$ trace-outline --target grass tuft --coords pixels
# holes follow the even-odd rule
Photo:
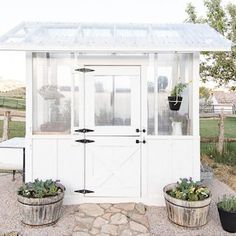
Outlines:
[[[224,148],[223,154],[221,154],[217,151],[216,144],[201,144],[201,155],[206,155],[218,163],[227,164],[225,165],[235,166],[236,164],[236,158],[235,145],[232,145],[232,143],[225,143]]]
[[[9,126],[10,131],[9,132],[9,138],[18,137],[24,137],[25,135],[25,122],[17,121],[10,121]],[[0,139],[1,139],[3,131],[3,122],[4,121],[0,120]]]

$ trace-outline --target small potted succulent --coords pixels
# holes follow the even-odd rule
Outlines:
[[[169,220],[178,225],[188,227],[199,227],[205,225],[207,222],[207,217],[209,212],[209,208],[211,200],[211,195],[209,189],[198,182],[194,182],[190,177],[189,179],[183,178],[185,179],[180,179],[180,181],[176,183],[165,186],[163,190],[167,211],[168,216]]]
[[[227,196],[225,195],[217,204],[219,214],[222,227],[225,231],[232,233],[236,233],[236,196]]]
[[[27,225],[36,226],[46,225],[56,223],[59,218],[60,218],[62,205],[64,196],[65,188],[64,186],[55,181],[49,180],[44,181],[36,179],[34,182],[25,183],[25,184],[21,186],[18,190],[17,196],[20,208],[20,214],[22,218],[22,222]]]
[[[178,83],[177,83],[171,92],[171,96],[168,96],[169,106],[170,110],[178,111],[180,108],[183,98],[182,96],[181,96],[183,92],[187,85],[186,83],[180,83],[182,82]]]

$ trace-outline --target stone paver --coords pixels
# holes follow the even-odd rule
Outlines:
[[[91,216],[96,217],[104,214],[104,209],[97,204],[91,204],[87,203],[85,204],[81,204],[79,207],[79,211],[83,212],[84,213],[88,216]]]
[[[134,210],[135,204],[136,203],[118,203],[120,204],[115,204],[114,207],[119,209],[127,211],[131,211]]]
[[[101,229],[101,233],[105,233],[111,235],[119,235],[118,228],[118,226],[110,224],[105,224],[107,225],[103,225]]]
[[[131,230],[143,233],[147,233],[148,231],[146,227],[141,224],[134,221],[131,221],[130,224],[130,228]]]
[[[105,218],[99,217],[98,217],[94,220],[93,227],[100,228],[104,225],[107,224],[108,224],[109,221],[104,219]]]
[[[105,209],[107,209],[111,207],[113,205],[109,203],[101,203],[100,206]]]
[[[133,203],[129,203],[109,204],[111,203],[94,204],[81,204],[78,209],[75,213],[75,219],[76,225],[73,230],[74,232],[73,236],[90,234],[91,235],[109,235],[113,236],[120,235],[126,236],[133,235],[138,235],[149,232],[149,226],[146,214],[147,207],[140,203],[137,204]]]
[[[147,227],[149,227],[149,225],[147,217],[145,215],[141,215],[137,213],[130,213],[128,214],[129,218],[138,223],[142,224]]]
[[[112,215],[110,219],[111,224],[118,225],[120,225],[128,223],[128,220],[126,215],[119,213],[115,213],[117,214]]]

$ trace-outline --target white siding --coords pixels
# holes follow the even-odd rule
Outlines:
[[[49,139],[44,138],[46,139],[35,139],[34,138],[32,147],[33,151],[32,153],[33,155],[33,179],[39,178],[40,179],[52,179],[56,180],[57,178],[57,140]]]

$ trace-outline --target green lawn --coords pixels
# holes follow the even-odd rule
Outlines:
[[[24,137],[25,135],[25,122],[15,121],[10,121],[10,132],[9,136],[11,136],[8,138],[19,137]],[[0,120],[0,137],[2,137],[3,122],[4,121]]]
[[[8,97],[0,97],[0,107],[5,107],[13,109],[25,110],[25,99],[18,98]]]
[[[218,119],[201,119],[200,122],[200,135],[203,137],[217,137],[219,128],[218,127]],[[225,137],[230,138],[236,138],[236,118],[234,117],[228,117],[224,119],[225,133]]]

